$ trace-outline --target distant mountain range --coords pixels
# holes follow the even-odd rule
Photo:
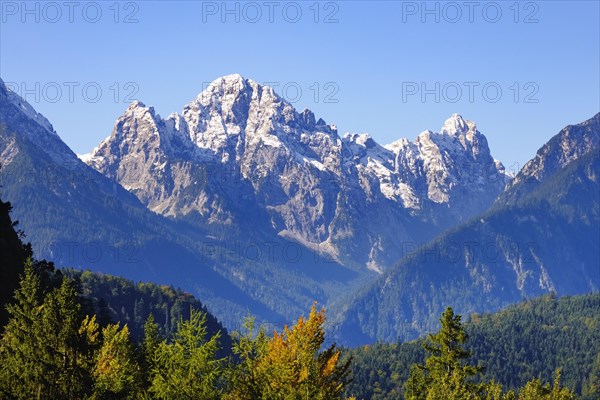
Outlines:
[[[333,307],[340,330],[339,340],[348,343],[412,336],[431,328],[441,306],[452,300],[468,305],[475,311],[484,311],[545,291],[576,293],[599,289],[593,274],[598,272],[598,206],[597,187],[598,117],[562,131],[563,139],[552,139],[512,182],[501,163],[492,157],[486,140],[473,123],[456,114],[447,119],[439,133],[422,132],[413,143],[403,139],[386,146],[379,145],[368,135],[350,134],[340,137],[335,126],[316,118],[310,110],[299,112],[270,88],[235,74],[215,80],[179,113],[163,119],[151,108],[136,100],[116,122],[112,133],[89,154],[77,157],[60,139],[49,122],[0,81],[0,150],[2,197],[14,203],[14,216],[44,256],[62,265],[86,267],[135,279],[174,284],[195,293],[229,327],[250,312],[261,320],[279,325],[302,313],[313,300]],[[491,244],[500,256],[490,261],[485,250],[453,249],[451,262],[443,261],[443,268],[409,253],[424,245],[439,255],[448,249],[449,239],[462,244],[467,240]],[[513,242],[522,247],[507,251]],[[535,250],[521,245],[532,242]]]

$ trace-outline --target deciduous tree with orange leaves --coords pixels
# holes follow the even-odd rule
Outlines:
[[[235,350],[242,359],[241,366],[245,366],[243,373],[237,375],[236,382],[245,381],[247,385],[234,384],[232,398],[242,399],[259,398],[264,400],[297,399],[325,400],[342,398],[348,374],[349,361],[341,363],[339,350],[334,344],[322,351],[325,340],[324,324],[325,320],[325,309],[318,310],[314,303],[307,319],[301,316],[293,327],[285,326],[282,332],[275,332],[271,338],[266,337],[262,330],[253,338],[252,323],[246,326],[250,327],[248,335],[239,340]]]

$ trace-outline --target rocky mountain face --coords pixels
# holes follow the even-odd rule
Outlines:
[[[310,110],[299,112],[270,88],[238,75],[231,75],[216,80],[179,114],[172,114],[163,120],[153,109],[139,102],[133,103],[117,121],[111,135],[89,154],[83,157],[86,163],[133,193],[150,209],[160,214],[189,221],[214,233],[235,230],[243,236],[254,235],[256,231],[285,238],[357,270],[367,268],[380,272],[401,258],[407,245],[424,242],[445,229],[486,209],[503,189],[508,180],[502,165],[491,157],[485,137],[477,131],[475,124],[455,114],[444,125],[439,133],[428,131],[421,133],[413,143],[404,139],[383,147],[366,134],[350,134],[340,137],[335,126],[315,117]]]
[[[497,201],[498,204],[513,204],[546,180],[573,161],[597,149],[600,143],[600,112],[592,118],[580,124],[570,125],[564,128],[547,143],[539,149],[535,157],[525,164]]]
[[[343,316],[337,328],[342,336],[340,341],[349,344],[369,343],[378,340],[394,341],[411,339],[437,328],[437,315],[449,305],[462,315],[492,311],[519,300],[554,291],[560,295],[591,292],[600,290],[600,154],[598,142],[600,131],[599,114],[589,120],[564,129],[551,139],[523,169],[516,178],[517,183],[509,187],[490,210],[466,223],[448,231],[404,259],[375,282],[341,305],[339,311]]]
[[[25,100],[9,90],[0,79],[0,198],[13,204],[12,218],[19,221],[19,228],[26,232],[26,240],[31,242],[36,257],[50,260],[60,267],[74,267],[118,275],[131,279],[151,281],[178,286],[200,296],[214,313],[224,317],[224,323],[239,322],[251,312],[260,321],[287,323],[315,300],[324,304],[357,275],[306,251],[297,259],[292,246],[288,259],[282,260],[281,252],[257,257],[255,247],[242,247],[237,240],[222,241],[201,227],[182,221],[173,221],[151,211],[130,192],[82,162],[60,138],[46,119],[35,111]],[[271,248],[280,248],[289,244],[283,240],[270,244]],[[298,268],[298,262],[310,260],[304,268]],[[166,148],[164,140],[157,152]],[[258,232],[255,237],[262,240]]]

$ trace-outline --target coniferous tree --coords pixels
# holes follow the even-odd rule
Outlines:
[[[266,383],[258,372],[258,366],[267,351],[267,346],[269,339],[262,327],[257,330],[255,328],[254,318],[248,316],[243,323],[246,334],[234,333],[233,353],[240,361],[230,367],[228,379],[231,387],[229,392],[225,397],[226,400],[244,400],[261,399],[264,387]]]
[[[20,399],[33,398],[42,398],[42,394],[48,385],[45,375],[46,371],[43,365],[39,363],[41,350],[38,345],[37,336],[42,309],[42,296],[40,280],[33,267],[31,259],[28,259],[25,265],[25,270],[20,282],[20,286],[15,293],[15,302],[7,306],[10,319],[3,334],[0,349],[0,362],[3,366],[0,370],[0,382],[4,396]]]
[[[259,380],[263,385],[262,398],[270,400],[281,399],[308,399],[323,400],[338,399],[342,397],[347,379],[350,360],[344,363],[340,363],[340,352],[334,344],[325,350],[320,351],[325,339],[324,325],[325,321],[325,310],[317,311],[315,303],[311,309],[308,320],[301,316],[292,328],[285,327],[281,333],[276,332],[266,345],[266,351],[256,367]]]
[[[86,367],[90,361],[84,358],[87,346],[86,337],[80,334],[80,330],[83,320],[81,313],[81,304],[73,282],[66,278],[63,278],[61,285],[50,292],[45,299],[42,311],[39,343],[44,349],[41,362],[50,366],[48,374],[53,383],[50,387],[50,393],[56,398],[62,397],[69,398],[81,398],[91,386],[91,379],[89,371]]]
[[[142,391],[142,379],[140,366],[138,363],[127,325],[124,325],[120,330],[118,324],[111,324],[102,329],[102,345],[96,356],[96,362],[93,370],[94,382],[94,392],[93,399],[104,399],[108,400],[119,399],[131,399],[136,398]]]
[[[223,361],[216,358],[219,340],[219,333],[207,339],[206,317],[202,312],[191,309],[190,319],[186,321],[180,320],[172,344],[162,340],[154,353],[150,392],[159,399],[171,400],[186,399],[199,399],[206,400],[217,399],[221,396],[217,385],[223,374]]]
[[[588,399],[595,399],[600,398],[600,352],[597,353],[590,373],[585,383],[583,390],[583,398],[587,400]]]
[[[23,244],[21,240],[23,233],[15,229],[19,222],[11,220],[10,213],[12,207],[10,203],[0,200],[0,331],[1,333],[8,320],[9,316],[5,306],[12,301],[15,290],[19,287],[20,275],[23,271],[23,266],[26,260],[32,256],[31,246]]]
[[[155,367],[154,361],[158,347],[162,340],[158,324],[154,320],[154,316],[150,314],[144,325],[144,337],[140,347],[140,354],[142,370],[142,379],[144,387],[148,389],[151,385],[152,373]]]
[[[91,385],[90,364],[96,338],[94,330],[98,327],[80,315],[81,307],[74,283],[63,277],[61,284],[45,294],[39,274],[35,269],[32,262],[28,261],[25,266],[25,272],[15,296],[15,303],[8,307],[10,318],[0,344],[0,360],[3,366],[1,376],[2,392],[7,393],[7,397],[29,399],[77,399],[85,397],[89,392]]]
[[[534,379],[530,381],[520,390],[518,398],[520,400],[574,400],[575,398],[573,392],[566,388],[561,387],[560,382],[561,374],[560,369],[555,372],[555,378],[552,386],[549,384],[543,384],[540,379]]]
[[[481,370],[465,362],[471,356],[469,351],[465,350],[465,344],[467,337],[462,325],[460,315],[455,315],[452,308],[448,307],[440,319],[441,328],[438,333],[429,335],[429,340],[423,346],[429,354],[424,365],[418,365],[411,370],[411,374],[405,388],[407,399],[416,400],[426,399],[431,400],[472,399],[479,395],[482,389],[469,380]]]

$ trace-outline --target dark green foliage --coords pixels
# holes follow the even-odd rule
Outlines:
[[[24,246],[19,237],[19,233],[15,231],[16,221],[14,224],[10,217],[11,204],[0,201],[0,327],[4,327],[8,319],[8,315],[4,305],[11,301],[15,290],[17,289],[19,281],[19,275],[22,270],[25,260],[32,255],[30,246]]]
[[[61,275],[55,273],[53,263],[43,260],[39,261],[33,260],[33,255],[31,244],[27,243],[23,243],[24,233],[16,229],[18,225],[18,221],[12,221],[10,213],[12,209],[12,205],[8,202],[4,202],[0,198],[0,334],[8,320],[8,313],[5,306],[13,300],[15,292],[19,285],[20,277],[24,272],[24,264],[27,259],[31,259],[32,268],[37,271],[41,281],[41,285],[49,288],[59,285],[62,280]]]
[[[208,313],[205,306],[190,294],[166,285],[159,285],[151,283],[136,283],[124,278],[87,271],[78,271],[70,269],[55,271],[53,264],[42,260],[33,262],[33,266],[41,280],[40,285],[49,289],[61,284],[63,274],[76,282],[77,288],[85,299],[84,310],[87,314],[95,314],[101,327],[116,322],[127,323],[134,341],[140,341],[143,336],[143,326],[148,316],[152,314],[155,321],[159,324],[162,334],[168,337],[175,331],[177,322],[182,318],[188,320],[191,307],[203,311],[207,316],[207,328],[210,335],[221,332],[220,349],[230,349],[231,343],[227,331],[212,314]],[[5,306],[12,298],[18,286],[20,274],[24,271],[23,266],[26,259],[33,256],[30,244],[22,244],[23,234],[15,230],[16,224],[12,222],[9,213],[12,205],[0,201],[0,322],[2,329],[6,324],[8,315]]]
[[[411,368],[411,372],[405,388],[405,398],[412,400],[425,400],[434,398],[463,400],[479,394],[480,390],[470,379],[482,369],[466,363],[472,353],[464,348],[467,338],[462,324],[460,315],[456,315],[449,306],[440,318],[441,328],[438,333],[429,335],[423,346],[428,355],[424,365],[417,364]]]
[[[80,282],[82,294],[89,301],[90,313],[103,316],[102,320],[108,319],[108,322],[116,322],[127,323],[134,342],[140,342],[144,337],[144,324],[151,315],[152,321],[158,325],[160,334],[169,339],[176,332],[179,321],[190,319],[190,309],[201,310],[206,316],[206,327],[210,337],[220,331],[219,348],[228,350],[231,346],[231,341],[227,331],[211,313],[192,295],[170,286],[142,282],[136,283],[125,278],[87,271],[63,270],[64,274]]]
[[[15,303],[8,306],[8,310],[11,317],[0,342],[0,362],[2,369],[0,376],[0,392],[10,398],[27,399],[77,399],[85,396],[92,384],[90,369],[92,361],[90,356],[94,346],[95,333],[91,330],[84,329],[86,320],[81,313],[80,300],[72,281],[63,277],[60,285],[50,290],[42,284],[42,279],[29,260],[15,296]]]
[[[0,198],[0,334],[8,320],[8,313],[5,306],[12,301],[15,291],[19,285],[20,276],[24,271],[23,266],[26,260],[34,257],[30,243],[24,244],[21,239],[25,236],[23,232],[16,230],[18,223],[17,221],[12,221],[10,214],[12,207],[9,202],[4,202]],[[54,265],[45,261],[32,261],[32,267],[42,273],[41,280],[42,278],[48,285],[53,278]]]
[[[484,375],[486,379],[494,379],[508,387],[514,388],[523,386],[530,378],[540,376],[544,381],[551,382],[555,369],[562,368],[562,384],[580,393],[585,393],[594,363],[600,352],[600,294],[571,297],[567,296],[559,299],[552,295],[529,301],[496,314],[492,314],[479,317],[473,316],[467,327],[471,340],[470,345],[475,359],[486,367]]]
[[[597,399],[600,394],[600,318],[600,294],[557,298],[551,295],[524,302],[497,313],[471,316],[471,320],[463,325],[469,338],[465,348],[472,353],[471,364],[485,368],[479,376],[482,381],[496,381],[506,389],[516,389],[524,386],[531,378],[539,376],[544,382],[552,382],[555,371],[560,368],[562,372],[561,382],[566,387],[572,389],[584,399]],[[423,364],[426,355],[422,347],[423,339],[401,344],[379,344],[348,350],[347,354],[353,356],[352,371],[352,381],[346,392],[361,398],[376,400],[400,398],[413,364]]]
[[[441,316],[441,331],[425,340],[399,345],[379,345],[352,351],[341,360],[334,347],[321,351],[324,340],[324,310],[317,314],[313,306],[310,319],[299,318],[297,325],[269,339],[263,334],[236,337],[235,353],[242,361],[231,358],[229,363],[218,357],[219,333],[208,335],[205,314],[192,308],[189,320],[179,319],[172,341],[163,339],[151,313],[144,327],[144,339],[136,348],[131,340],[128,327],[115,324],[100,328],[93,317],[83,317],[82,300],[77,292],[80,282],[57,274],[51,285],[43,283],[47,273],[37,269],[28,261],[13,304],[8,308],[11,316],[0,344],[0,397],[5,398],[28,399],[132,399],[139,398],[180,399],[256,398],[249,394],[259,386],[260,399],[280,399],[279,393],[288,393],[285,398],[302,398],[309,390],[312,398],[336,399],[344,388],[349,355],[354,355],[353,384],[347,391],[362,398],[381,399],[407,398],[433,400],[464,399],[509,400],[515,398],[511,392],[504,394],[501,385],[485,383],[490,377],[501,383],[498,372],[491,368],[477,381],[474,376],[489,362],[521,379],[519,397],[523,400],[572,400],[573,394],[559,385],[560,375],[556,375],[553,385],[546,384],[545,373],[559,362],[573,379],[581,379],[584,399],[597,399],[600,337],[598,309],[600,305],[600,294],[560,299],[550,296],[527,302],[497,314],[477,316],[463,326],[461,318],[449,309]],[[523,366],[498,363],[497,356],[518,358],[526,353],[523,363],[538,369],[518,370]],[[369,360],[369,374],[360,374],[365,359]],[[539,363],[531,359],[531,354],[538,354],[544,361]],[[522,342],[511,341],[516,337],[528,338]],[[537,352],[539,343],[549,346]],[[404,385],[409,370],[413,377]],[[424,361],[422,348],[430,355]],[[541,377],[530,382],[531,375]],[[371,393],[365,393],[364,388],[373,389]]]

